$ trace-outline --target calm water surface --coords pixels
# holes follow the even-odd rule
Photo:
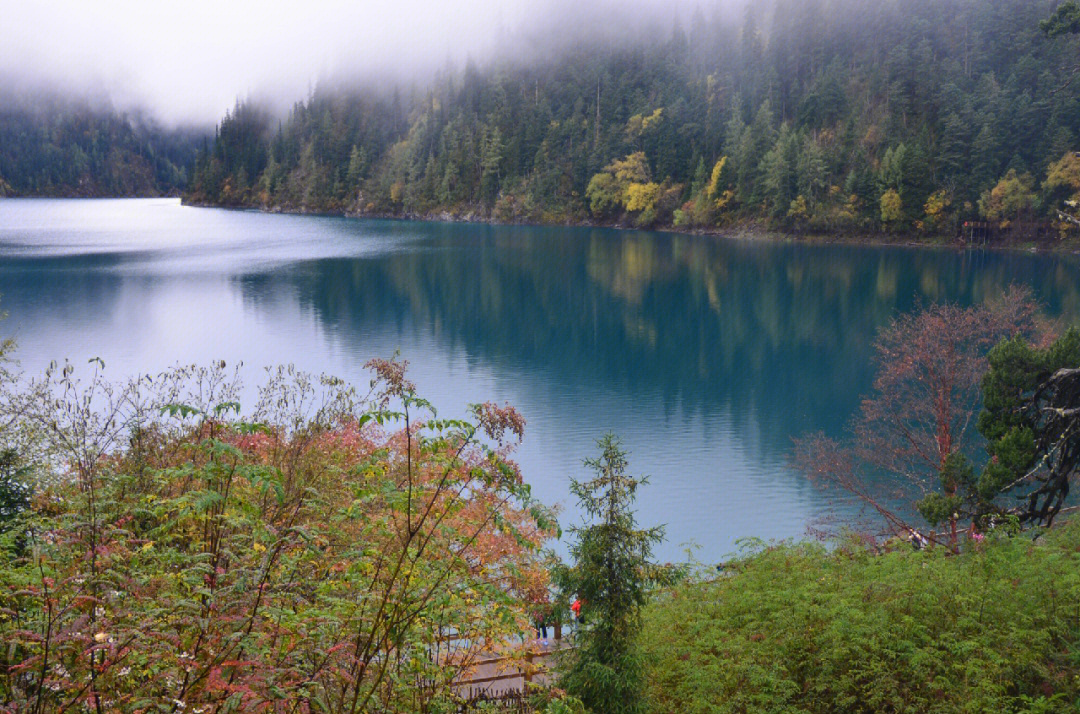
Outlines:
[[[1080,264],[1074,256],[769,244],[657,233],[568,228],[501,227],[289,216],[186,207],[172,200],[0,200],[0,306],[10,314],[1,331],[17,337],[22,366],[33,373],[53,360],[102,358],[116,379],[188,362],[243,361],[249,381],[259,381],[262,366],[286,363],[367,384],[366,360],[402,352],[422,393],[447,414],[461,414],[463,404],[491,399],[516,404],[529,422],[518,457],[538,497],[568,507],[563,522],[574,520],[567,479],[585,475],[580,460],[595,453],[594,440],[610,429],[625,440],[633,472],[652,476],[639,504],[643,524],[667,523],[669,538],[660,555],[679,559],[683,543],[696,542],[704,559],[721,559],[741,536],[800,537],[810,521],[830,512],[830,499],[793,472],[789,460],[792,436],[811,431],[839,433],[872,381],[870,342],[879,327],[920,300],[983,301],[1014,281],[1029,284],[1052,314],[1080,315]]]

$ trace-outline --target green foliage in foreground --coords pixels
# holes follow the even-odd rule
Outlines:
[[[756,552],[731,564],[729,574],[714,581],[681,586],[647,608],[641,641],[647,668],[649,705],[654,712],[1057,712],[1080,711],[1080,522],[1068,522],[1035,543],[1026,538],[986,540],[974,550],[952,558],[941,549],[916,553],[905,548],[878,556],[861,549],[829,551],[813,544],[783,545]]]

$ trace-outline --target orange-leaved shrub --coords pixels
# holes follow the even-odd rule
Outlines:
[[[371,392],[363,396],[335,379],[318,381],[291,370],[280,370],[261,391],[253,417],[240,417],[236,386],[223,368],[184,370],[115,387],[96,374],[83,384],[69,366],[6,396],[4,407],[36,468],[33,502],[0,537],[0,711],[275,712],[439,711],[454,700],[453,680],[483,651],[499,647],[528,627],[527,596],[547,584],[540,546],[556,529],[548,511],[533,502],[510,453],[525,423],[511,407],[474,406],[472,421],[440,419],[406,378],[401,362],[379,361]]]

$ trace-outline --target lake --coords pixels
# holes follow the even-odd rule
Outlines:
[[[895,315],[928,300],[982,301],[1014,282],[1030,285],[1052,315],[1080,316],[1080,261],[1073,255],[887,247],[824,246],[589,228],[495,226],[280,215],[181,206],[177,200],[82,200],[0,199],[0,308],[10,313],[0,332],[18,338],[21,367],[32,373],[66,357],[78,365],[100,356],[112,378],[162,370],[178,363],[244,362],[247,381],[259,382],[264,366],[290,362],[308,371],[330,373],[367,386],[366,360],[402,353],[422,394],[448,415],[461,415],[465,404],[490,400],[516,405],[529,423],[517,457],[538,498],[564,507],[563,526],[577,518],[567,493],[569,478],[586,476],[581,460],[595,454],[595,440],[609,430],[624,439],[633,473],[652,477],[639,499],[639,520],[646,525],[667,523],[668,538],[660,557],[679,560],[687,542],[699,545],[698,558],[718,561],[745,535],[773,539],[804,536],[807,524],[832,512],[835,500],[808,483],[790,466],[791,437],[819,429],[838,436],[871,385],[873,335]]]

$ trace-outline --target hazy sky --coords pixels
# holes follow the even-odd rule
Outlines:
[[[377,66],[429,68],[450,58],[460,62],[467,54],[482,57],[503,28],[526,28],[537,4],[515,0],[192,0],[180,2],[158,0],[0,0],[0,74],[32,81],[46,80],[68,90],[83,88],[106,91],[120,107],[145,104],[167,121],[215,122],[239,95],[269,91],[286,100],[304,97],[309,83],[328,73]]]

